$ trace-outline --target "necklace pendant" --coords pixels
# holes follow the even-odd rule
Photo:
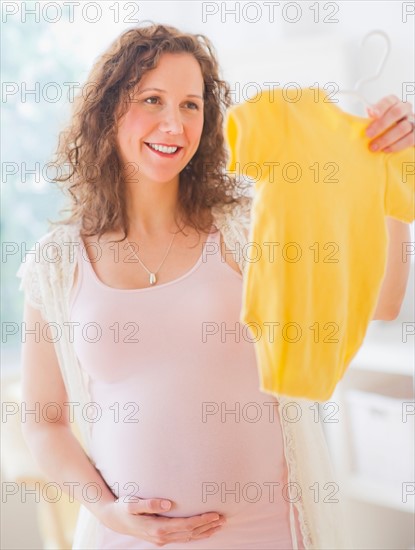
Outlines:
[[[156,275],[154,273],[150,273],[149,280],[150,284],[153,285],[156,283]]]

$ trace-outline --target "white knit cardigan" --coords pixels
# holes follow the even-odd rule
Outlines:
[[[342,508],[343,490],[338,485],[334,476],[328,449],[320,421],[316,422],[313,405],[310,401],[275,395],[279,402],[279,409],[284,441],[284,449],[288,470],[288,492],[290,496],[290,523],[293,546],[297,550],[293,505],[297,508],[304,548],[309,549],[325,549],[330,550],[351,548]],[[34,307],[40,310],[44,319],[58,329],[60,336],[54,344],[69,401],[81,405],[74,407],[75,417],[81,436],[81,444],[89,457],[91,423],[86,422],[81,413],[84,405],[92,401],[88,391],[88,374],[80,367],[68,329],[69,297],[73,282],[74,270],[76,263],[76,253],[80,243],[80,223],[69,225],[61,225],[48,232],[37,242],[20,266],[16,276],[21,278],[20,290],[24,290],[26,300]],[[215,226],[221,231],[226,247],[234,252],[243,275],[246,271],[246,255],[243,251],[250,238],[250,226],[252,198],[244,195],[237,204],[212,208]],[[74,537],[73,549],[96,549],[97,519],[85,506],[81,505]]]

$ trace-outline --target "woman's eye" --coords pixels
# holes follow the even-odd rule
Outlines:
[[[188,102],[187,105],[191,107],[192,110],[199,110],[199,108],[198,104],[197,104],[193,102]]]
[[[160,98],[157,96],[152,96],[145,99],[144,98],[144,103],[151,105],[155,105],[159,102]],[[184,105],[192,110],[199,110],[199,105],[193,102],[186,102]]]
[[[143,101],[146,103],[150,101],[151,100],[156,100],[160,99],[156,96],[152,96],[152,97],[147,98]],[[147,103],[152,105],[156,103],[150,102],[152,103]]]

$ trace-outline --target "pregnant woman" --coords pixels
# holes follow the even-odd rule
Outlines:
[[[59,179],[70,196],[70,214],[41,239],[39,256],[22,264],[19,275],[26,293],[25,320],[28,328],[38,322],[40,341],[27,340],[23,347],[23,398],[29,408],[54,402],[62,413],[55,419],[43,415],[40,422],[29,420],[23,424],[24,435],[36,459],[49,478],[69,488],[82,505],[73,548],[148,549],[163,546],[174,549],[240,549],[347,548],[339,511],[342,495],[333,478],[321,428],[308,404],[260,393],[253,335],[238,323],[245,261],[240,252],[248,234],[251,199],[242,184],[226,174],[226,153],[223,132],[223,115],[230,102],[229,86],[218,77],[218,66],[211,44],[204,36],[185,34],[167,26],[153,25],[125,31],[97,62],[75,106],[72,122],[60,141],[58,162],[71,169]],[[413,144],[410,122],[395,124],[409,114],[407,104],[386,98],[379,105],[383,112],[376,129],[386,144],[400,148]],[[80,431],[76,438],[71,428],[74,420]],[[378,305],[378,319],[387,316]]]

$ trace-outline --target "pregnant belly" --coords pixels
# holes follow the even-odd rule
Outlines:
[[[92,424],[92,455],[102,476],[116,495],[125,500],[132,496],[143,498],[166,498],[172,500],[172,509],[164,515],[171,517],[184,517],[214,511],[236,519],[244,510],[252,512],[254,508],[272,511],[287,508],[286,490],[287,477],[277,402],[274,398],[255,389],[257,385],[225,387],[198,379],[192,386],[192,392],[185,390],[189,385],[166,379],[151,392],[141,376],[136,384],[131,383],[122,393],[112,386],[96,385],[93,393],[95,402],[100,403],[102,417]]]

